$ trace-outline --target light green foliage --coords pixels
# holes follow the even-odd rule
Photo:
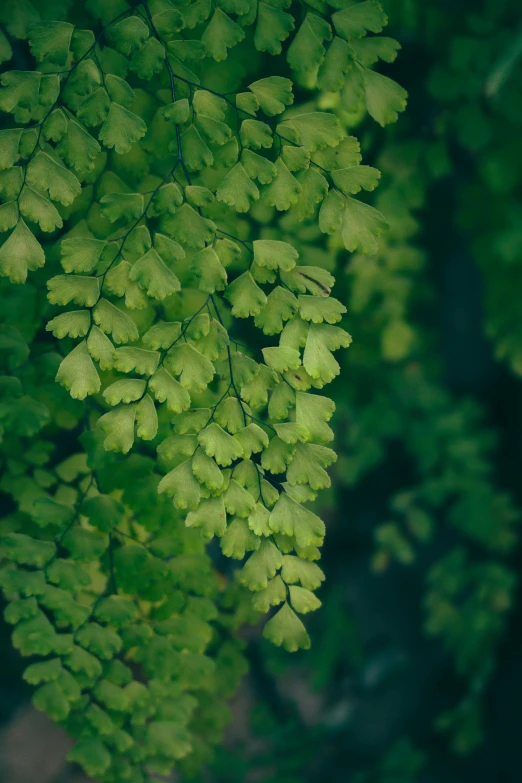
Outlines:
[[[313,220],[324,234],[336,233],[347,249],[374,253],[385,222],[379,211],[351,196],[376,186],[379,172],[361,164],[357,140],[347,135],[335,111],[295,106],[292,79],[250,72],[231,93],[229,51],[237,46],[285,56],[296,79],[314,85],[344,75],[356,59],[371,115],[384,124],[405,106],[400,87],[367,69],[380,58],[391,61],[397,47],[387,38],[361,49],[366,31],[379,32],[384,22],[377,2],[362,2],[343,10],[302,13],[297,3],[282,7],[228,0],[213,7],[199,0],[185,4],[88,0],[83,9],[57,4],[56,19],[43,18],[29,1],[6,29],[27,48],[24,58],[35,70],[6,70],[0,78],[0,167],[0,273],[5,285],[26,283],[17,304],[34,319],[2,331],[2,365],[7,383],[0,413],[7,458],[4,487],[17,506],[3,534],[1,583],[8,599],[6,619],[15,626],[12,641],[21,654],[45,658],[30,665],[24,677],[38,687],[33,702],[76,737],[70,758],[103,783],[144,782],[143,769],[168,774],[175,761],[204,759],[221,737],[226,701],[243,670],[238,625],[279,607],[265,625],[264,636],[291,651],[311,646],[300,616],[321,606],[314,593],[324,577],[315,562],[326,531],[320,517],[305,505],[329,484],[332,401],[315,394],[340,371],[334,353],[351,342],[338,323],[347,309],[330,295],[334,279],[324,268],[301,258],[299,244],[259,231],[255,209]],[[216,535],[223,555],[237,561],[237,579],[219,576],[204,544]],[[75,451],[57,464],[52,451],[63,429]],[[36,437],[43,448],[41,461],[33,459],[24,439]],[[10,58],[10,44],[0,37],[0,59]],[[263,342],[236,342],[256,329]],[[205,600],[208,611],[198,614],[196,599]]]

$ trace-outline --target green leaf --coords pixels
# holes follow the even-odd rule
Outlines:
[[[262,328],[265,334],[270,335],[276,334],[282,331],[285,321],[291,319],[298,309],[298,301],[294,295],[289,291],[277,285],[267,297],[267,302],[259,314],[255,316],[255,324],[258,328]]]
[[[39,527],[45,527],[49,525],[56,525],[63,529],[74,517],[74,513],[71,507],[58,503],[51,498],[43,497],[36,500],[33,504],[31,512],[31,517]]]
[[[82,237],[70,237],[62,240],[60,248],[62,256],[61,263],[66,273],[89,273],[93,272],[100,261],[103,253],[108,244],[105,241],[92,238]]]
[[[324,469],[333,463],[336,459],[335,452],[322,446],[300,443],[296,445],[296,449],[290,465],[287,472],[287,477],[288,483],[292,486],[299,484],[307,484],[314,490],[318,490],[328,488],[331,484],[330,478]]]
[[[46,61],[58,66],[64,66],[67,62],[74,26],[65,22],[46,21],[35,24],[31,28],[29,36],[29,42],[32,54],[38,62]]]
[[[251,590],[261,590],[267,588],[268,583],[276,574],[282,565],[283,557],[281,553],[273,543],[269,541],[263,541],[260,545],[259,549],[251,555],[245,564],[240,574],[240,580],[244,584]],[[271,598],[275,599],[275,592],[273,587],[271,593]],[[281,600],[284,600],[285,596],[284,585],[283,586],[283,595]],[[274,600],[274,604],[280,602]],[[273,605],[271,602],[267,605]]]
[[[77,110],[77,116],[80,121],[88,127],[95,127],[102,124],[107,117],[111,103],[107,91],[100,86],[83,100]]]
[[[88,775],[92,777],[98,777],[104,774],[111,764],[111,755],[108,749],[100,740],[93,738],[85,738],[79,740],[73,748],[69,752],[67,757],[69,761],[77,763],[82,766]]]
[[[69,551],[70,557],[73,560],[85,563],[90,563],[98,559],[107,549],[109,545],[109,541],[108,537],[96,531],[92,531],[79,526],[75,526],[67,531],[62,541],[64,547]]]
[[[205,453],[202,449],[197,449],[192,458],[192,469],[194,474],[199,482],[212,491],[218,490],[224,485],[224,476],[214,460]]]
[[[339,374],[340,370],[339,364],[326,345],[320,325],[311,324],[308,334],[306,345],[303,357],[303,363],[304,367],[311,377],[318,380],[323,384],[329,383]]]
[[[240,139],[243,146],[251,149],[270,148],[273,142],[272,131],[270,127],[266,124],[257,120],[248,119],[241,122],[240,133]]]
[[[108,370],[112,369],[115,349],[112,343],[100,329],[96,325],[91,325],[87,343],[88,350],[92,358],[98,361],[101,370]]]
[[[162,110],[163,116],[168,120],[173,122],[178,125],[182,125],[187,122],[190,116],[190,105],[187,98],[182,98],[170,104],[167,104]]]
[[[232,132],[229,126],[223,122],[217,120],[202,113],[198,113],[196,119],[196,124],[208,141],[215,145],[222,146],[224,145],[232,139]],[[218,157],[218,153],[216,153],[216,158]]]
[[[0,83],[3,87],[0,91],[0,109],[5,112],[10,113],[14,112],[19,108],[26,109],[31,113],[38,105],[41,80],[41,75],[39,72],[11,70],[3,73],[0,78]]]
[[[319,213],[319,227],[322,232],[330,234],[334,233],[339,229],[342,224],[346,201],[340,193],[336,190],[330,190],[323,201]]]
[[[50,582],[59,586],[66,590],[75,591],[91,584],[91,579],[88,573],[84,570],[75,562],[57,558],[51,564],[46,570],[47,577]]]
[[[255,47],[260,51],[268,51],[271,55],[276,55],[280,53],[282,49],[281,42],[285,40],[294,28],[294,21],[291,15],[260,0],[258,5],[257,22],[254,38]]]
[[[137,607],[131,600],[114,595],[102,599],[95,608],[95,618],[100,622],[118,629],[123,627],[133,621],[137,614]],[[110,526],[105,525],[104,529],[110,529],[117,521],[118,517],[118,513],[116,509],[109,511],[110,519]],[[92,499],[97,500],[98,498]]]
[[[243,29],[219,8],[216,8],[211,20],[207,26],[201,38],[202,43],[203,42],[213,58],[218,62],[225,60],[228,54],[228,49],[234,46],[244,39],[245,35]]]
[[[149,348],[155,350],[171,348],[181,335],[181,321],[170,322],[158,321],[147,331],[143,337],[143,343]]]
[[[135,92],[125,80],[113,74],[107,74],[105,78],[105,85],[110,99],[126,107],[131,106],[135,100]]]
[[[195,348],[191,344],[186,343],[177,345],[170,349],[165,360],[167,368],[175,374],[179,376],[179,381],[182,387],[191,391],[203,391],[211,381],[214,376],[215,372],[213,364]]]
[[[327,297],[304,295],[298,296],[300,317],[303,319],[318,324],[325,321],[331,324],[335,323],[341,320],[343,314],[346,313],[346,307],[340,302],[332,297]]]
[[[208,246],[193,257],[191,264],[191,268],[198,280],[198,288],[203,291],[209,293],[213,293],[217,290],[221,291],[225,288],[227,281],[227,274],[213,246]]]
[[[291,80],[280,76],[272,76],[258,80],[249,85],[249,89],[254,95],[262,111],[268,116],[274,116],[283,112],[285,108],[293,103],[293,99],[292,84]]]
[[[27,535],[15,533],[9,533],[2,538],[2,546],[6,556],[18,563],[41,568],[51,559],[57,549],[52,542],[36,540]]]
[[[256,114],[260,107],[259,102],[254,94],[243,92],[241,93],[236,93],[235,99],[237,108],[241,111],[247,114],[254,115]]]
[[[298,173],[296,177],[302,189],[299,197],[292,209],[292,214],[298,222],[314,214],[315,210],[317,204],[323,201],[328,192],[328,183],[324,176],[315,169],[309,168]]]
[[[252,604],[254,609],[260,612],[264,613],[268,612],[271,606],[275,606],[285,601],[287,593],[285,585],[280,576],[277,576],[268,582],[266,588],[259,591],[253,596]]]
[[[310,112],[304,114],[294,115],[280,124],[279,129],[285,134],[290,130],[296,134],[298,143],[311,153],[329,146],[336,147],[344,136],[339,120],[334,114],[327,112]]]
[[[199,443],[207,455],[214,458],[219,465],[225,467],[231,465],[233,461],[243,456],[243,447],[235,438],[224,431],[216,422],[212,422],[199,433],[198,438]]]
[[[114,451],[126,453],[132,448],[134,441],[134,427],[136,415],[136,405],[121,405],[116,408],[101,416],[97,423],[105,434],[104,446],[107,451]]]
[[[274,206],[281,211],[288,210],[291,206],[297,202],[302,190],[300,183],[289,171],[282,158],[278,158],[275,164],[277,171],[277,177],[263,190],[263,200],[270,206]]]
[[[346,195],[359,193],[361,189],[369,191],[375,190],[381,175],[379,170],[369,166],[357,165],[357,166],[333,171],[331,176],[336,186]]]
[[[56,635],[53,626],[41,611],[36,616],[18,623],[12,635],[12,640],[14,648],[19,650],[22,656],[29,656],[37,654],[40,656],[45,656],[53,652],[56,641]]]
[[[76,635],[78,643],[88,651],[97,657],[103,660],[109,660],[115,656],[121,649],[122,643],[120,637],[111,628],[104,628],[96,623],[91,622],[79,629]]]
[[[176,276],[164,263],[155,249],[151,249],[134,264],[131,269],[129,275],[129,279],[139,284],[142,288],[146,290],[147,295],[161,302],[168,296],[179,291],[181,287],[179,280]]]
[[[254,511],[256,504],[250,492],[239,484],[235,479],[231,479],[223,495],[225,506],[227,513],[242,518],[247,518]],[[259,540],[258,540],[254,548],[258,548]],[[252,540],[248,537],[248,541]]]
[[[226,176],[220,184],[216,192],[217,199],[233,207],[239,212],[247,212],[253,202],[259,199],[259,191],[257,187],[247,174],[241,162],[237,163]]]
[[[146,381],[141,379],[125,379],[114,382],[104,390],[103,395],[107,402],[111,405],[117,405],[121,402],[128,403],[138,401],[143,395],[147,386]]]
[[[320,518],[308,509],[295,501],[285,492],[280,495],[270,514],[269,522],[271,530],[289,536],[294,536],[299,546],[305,547],[311,545],[318,546],[322,544],[324,536],[324,524]]]
[[[272,534],[268,524],[269,516],[269,511],[265,506],[258,502],[255,507],[253,512],[248,516],[248,523],[251,530],[258,536],[269,536]]]
[[[35,685],[45,682],[51,682],[57,679],[62,671],[62,666],[59,658],[53,658],[45,661],[34,663],[27,667],[23,674],[23,679],[30,684]]]
[[[160,73],[165,66],[165,50],[161,43],[154,37],[148,38],[140,49],[135,51],[130,61],[130,69],[141,78],[147,80],[151,80],[155,74]]]
[[[207,188],[199,186],[187,186],[185,189],[185,197],[190,204],[195,207],[204,207],[214,202],[214,194]]]
[[[56,147],[58,154],[65,160],[69,167],[73,168],[81,179],[94,169],[95,161],[101,149],[97,141],[77,122],[71,119],[67,122],[67,130],[64,136],[60,140]]]
[[[5,591],[11,593],[16,592],[23,596],[29,597],[35,595],[41,595],[45,590],[45,579],[42,571],[28,571],[24,569],[9,568],[5,568],[0,571],[0,584]]]
[[[6,608],[4,612],[4,618],[7,623],[15,625],[22,620],[29,619],[38,615],[39,610],[37,600],[33,597],[26,599],[19,599],[11,601]]]
[[[6,232],[15,227],[19,218],[19,211],[17,203],[14,201],[10,201],[0,206],[0,231]]]
[[[149,394],[146,394],[136,407],[136,421],[137,427],[136,432],[137,436],[144,440],[153,440],[157,434],[159,424],[156,409],[153,400]]]
[[[404,111],[407,101],[407,92],[399,84],[385,76],[365,68],[363,72],[367,108],[370,116],[382,126],[398,120],[398,113]]]
[[[112,223],[122,219],[126,223],[132,220],[136,220],[142,215],[144,208],[144,200],[142,195],[137,193],[111,193],[102,197],[100,204],[103,216],[107,218]]]
[[[216,409],[214,416],[216,422],[223,427],[225,427],[232,434],[236,433],[245,426],[245,419],[243,413],[243,409],[240,402],[236,397],[229,396],[220,402]]]
[[[277,170],[272,162],[266,158],[251,151],[246,149],[242,151],[241,160],[245,171],[251,179],[257,178],[261,184],[267,184],[271,182],[277,174]]]
[[[387,17],[382,8],[381,4],[375,0],[366,0],[363,2],[358,2],[333,14],[332,20],[337,31],[344,38],[348,41],[354,38],[361,38],[369,31],[379,34],[387,23]]]
[[[285,583],[290,584],[295,584],[299,582],[304,588],[311,590],[317,589],[325,578],[321,569],[314,563],[295,556],[287,555],[283,556],[282,573],[282,577]]]
[[[16,164],[20,156],[19,153],[19,146],[23,131],[22,128],[14,128],[16,129],[0,130],[0,170],[4,170],[9,169]]]
[[[179,759],[184,757],[191,751],[192,747],[189,734],[183,725],[175,722],[161,721],[154,721],[147,726],[147,748],[154,754],[160,757],[171,759]]]
[[[343,217],[342,234],[344,244],[347,250],[351,252],[358,250],[366,254],[375,254],[378,250],[377,238],[388,228],[388,224],[382,213],[369,205],[352,198],[347,198]]]
[[[260,544],[260,540],[249,528],[247,522],[243,519],[234,519],[228,526],[220,541],[222,553],[227,557],[240,560],[244,558],[246,552],[254,550],[258,548]]]
[[[221,537],[224,533],[226,529],[226,513],[222,496],[202,500],[196,511],[192,511],[187,515],[185,523],[187,527],[191,527],[200,528],[204,539],[209,540],[216,536]]]
[[[164,476],[159,483],[158,488],[159,494],[164,493],[173,498],[173,502],[176,508],[181,509],[196,509],[200,501],[201,495],[201,489],[199,484],[192,471],[192,459],[187,459]]]
[[[297,616],[286,602],[283,606],[267,623],[263,631],[263,636],[271,641],[278,646],[283,646],[288,652],[294,652],[300,649],[309,649],[310,645],[310,640],[304,626]]]
[[[20,198],[19,204],[21,214],[33,222],[39,225],[41,230],[45,232],[51,232],[63,226],[63,222],[59,213],[52,203],[41,194],[32,188],[24,186]]]
[[[262,349],[263,356],[266,363],[270,368],[277,372],[283,373],[288,371],[297,369],[301,364],[301,359],[299,351],[293,348],[286,346],[278,346]]]
[[[280,269],[288,271],[295,266],[298,256],[298,252],[288,243],[276,240],[255,240],[253,243],[254,257],[255,262],[260,266],[275,270]]]
[[[93,311],[93,316],[95,322],[105,334],[110,334],[115,343],[120,344],[129,342],[138,339],[139,335],[136,325],[129,316],[106,299],[102,297],[97,303]]]
[[[155,233],[154,238],[154,246],[161,257],[166,263],[171,265],[183,260],[185,257],[185,252],[181,246],[175,241],[167,236],[159,233]]]
[[[49,301],[53,304],[65,306],[71,302],[88,307],[93,307],[97,302],[99,295],[99,283],[98,278],[75,275],[59,275],[52,278],[46,283],[49,290],[48,297]]]
[[[390,63],[395,60],[401,47],[397,41],[391,38],[380,36],[378,37],[367,37],[357,40],[351,41],[351,46],[355,54],[356,60],[366,67],[375,64],[380,59]]]
[[[295,406],[296,402],[296,396],[294,391],[285,383],[281,383],[276,385],[270,396],[268,412],[271,419],[283,419],[287,418],[289,409]]]
[[[101,382],[88,350],[86,340],[82,340],[62,361],[58,369],[56,376],[56,380],[69,391],[73,398],[83,400],[88,396],[97,393],[101,387]]]
[[[325,423],[331,419],[335,409],[335,403],[327,397],[309,394],[302,392],[295,393],[296,409],[296,423],[307,431],[312,441],[323,443],[332,440],[334,436],[332,429]]]
[[[20,219],[12,233],[0,248],[0,276],[9,278],[12,283],[24,283],[27,278],[28,271],[35,271],[44,265],[45,257],[43,249],[23,220]]]
[[[269,446],[263,452],[261,462],[263,468],[274,474],[284,473],[291,462],[295,452],[295,446],[284,441],[277,435],[270,440]]]
[[[165,217],[162,222],[162,230],[183,244],[196,248],[202,248],[214,239],[216,226],[213,222],[201,216],[189,205],[185,203],[177,211],[174,215],[170,215]]]
[[[304,147],[298,146],[294,146],[290,144],[286,144],[281,146],[281,156],[285,164],[290,171],[293,172],[308,168],[310,163],[310,154]]]
[[[149,381],[149,389],[160,403],[166,402],[168,410],[178,414],[189,409],[190,405],[190,394],[169,374],[165,368],[161,368]]]
[[[273,371],[269,369],[266,365],[260,365],[257,373],[249,382],[242,385],[241,390],[241,396],[244,401],[248,402],[251,406],[255,408],[263,406],[268,402],[268,390],[273,386],[276,381],[276,377]]]
[[[239,443],[242,449],[244,458],[249,460],[253,453],[258,453],[268,446],[269,440],[268,436],[264,430],[258,425],[252,422],[235,433],[235,438]]]
[[[297,586],[292,586],[289,588],[290,602],[294,610],[302,614],[317,610],[322,605],[320,600],[309,590],[305,588]]]
[[[196,62],[202,59],[208,55],[208,50],[204,43],[199,40],[172,40],[167,42],[167,49],[173,54],[177,60],[183,62],[187,61],[192,62]],[[186,8],[185,13],[185,23],[187,21]],[[190,7],[193,8],[197,5],[197,2]],[[210,4],[209,6],[209,14],[210,12]]]
[[[327,21],[313,13],[307,12],[303,21],[287,52],[287,60],[291,68],[299,72],[314,71],[323,61],[326,51],[323,41],[332,39],[331,28]]]
[[[66,206],[71,204],[76,197],[81,193],[81,186],[76,176],[45,152],[40,150],[30,162],[27,168],[27,182],[44,192],[48,192],[51,199],[57,201]]]
[[[37,690],[33,696],[32,701],[34,706],[39,710],[45,713],[55,721],[60,721],[65,719],[69,713],[70,709],[69,703],[65,695],[57,683],[51,682],[44,685]]]
[[[242,318],[259,314],[263,306],[266,305],[267,298],[263,291],[255,282],[250,272],[247,271],[234,280],[225,290],[224,296],[229,301],[232,306],[232,315]]]
[[[343,86],[345,80],[345,76],[353,66],[352,51],[350,47],[342,38],[335,36],[327,51],[323,62],[319,70],[317,81],[317,85],[320,90],[327,92],[338,92]]]
[[[106,33],[109,40],[114,47],[120,52],[125,55],[130,55],[142,47],[149,36],[149,28],[140,17],[133,15],[121,20],[114,24],[108,26]]]
[[[10,60],[12,56],[12,48],[8,40],[3,32],[0,32],[0,64],[6,62]]]
[[[119,154],[123,154],[129,151],[134,143],[144,136],[147,130],[145,122],[138,116],[116,102],[112,102],[107,117],[100,130],[98,138],[107,148],[112,149]]]
[[[205,168],[211,167],[214,161],[214,157],[210,149],[204,141],[195,125],[191,124],[181,135],[181,144],[183,159],[189,171],[199,171]]]
[[[90,524],[102,531],[109,532],[120,522],[125,511],[123,505],[115,499],[107,495],[100,494],[95,496],[85,499],[80,506],[80,513],[88,518]],[[103,620],[98,610],[96,617]]]

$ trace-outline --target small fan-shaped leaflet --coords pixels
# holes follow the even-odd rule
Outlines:
[[[341,372],[337,352],[352,340],[341,324],[347,308],[330,294],[335,280],[325,267],[323,247],[303,255],[287,240],[304,220],[352,252],[375,253],[387,221],[365,198],[378,185],[379,171],[361,163],[359,143],[345,132],[335,110],[295,105],[293,81],[285,76],[256,74],[235,93],[218,91],[230,81],[230,51],[283,54],[298,85],[337,93],[349,77],[351,110],[368,113],[381,125],[394,121],[406,103],[403,89],[371,67],[394,59],[398,44],[379,35],[387,21],[376,0],[299,9],[291,4],[234,0],[185,2],[88,0],[84,8],[58,3],[4,2],[0,15],[8,34],[0,39],[0,113],[0,272],[20,316],[20,326],[0,329],[4,489],[15,508],[2,527],[0,577],[15,648],[33,659],[23,677],[35,688],[34,705],[60,723],[77,741],[68,757],[101,783],[143,782],[143,773],[168,776],[175,764],[188,756],[190,770],[218,742],[228,700],[246,666],[236,626],[268,613],[263,635],[290,651],[311,646],[302,617],[321,606],[315,592],[325,577],[316,562],[325,533],[324,522],[307,506],[330,481],[333,402],[321,390]],[[225,585],[204,547],[214,537],[224,557],[232,558],[238,577]],[[13,61],[13,40],[27,41],[23,71]],[[260,226],[271,213],[282,213],[284,233]]]

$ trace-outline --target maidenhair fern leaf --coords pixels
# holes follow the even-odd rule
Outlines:
[[[379,60],[393,61],[398,46],[390,39],[364,36],[381,31],[386,19],[376,0],[328,6],[314,1],[305,14],[295,3],[236,0],[197,0],[176,6],[164,1],[87,0],[85,4],[8,2],[0,14],[7,35],[0,33],[0,110],[7,115],[0,137],[0,275],[6,278],[6,320],[16,310],[20,328],[1,327],[0,362],[4,362],[1,418],[10,515],[2,529],[0,582],[7,599],[6,620],[14,626],[13,643],[22,655],[34,657],[23,677],[36,688],[33,704],[70,730],[78,740],[68,757],[100,782],[141,781],[143,772],[168,775],[178,760],[187,757],[190,770],[217,740],[226,702],[244,669],[238,623],[272,611],[263,635],[290,651],[311,645],[300,616],[321,606],[314,592],[325,578],[316,563],[325,532],[323,521],[306,506],[330,481],[333,402],[318,392],[341,371],[336,353],[352,340],[340,325],[347,308],[332,296],[331,251],[343,243],[349,251],[376,252],[386,219],[373,207],[352,197],[377,186],[378,170],[362,164],[358,141],[345,133],[345,116],[333,96],[318,101],[316,91],[294,108],[293,81],[278,71],[288,67],[304,87],[338,93],[347,77],[356,85],[350,100],[381,124],[394,120],[406,103],[403,88],[369,68]],[[222,556],[234,559],[238,578],[224,580],[203,545],[215,537]],[[283,53],[278,66],[263,73],[265,55]],[[238,63],[250,59],[247,82]]]

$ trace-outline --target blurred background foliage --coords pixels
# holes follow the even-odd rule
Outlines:
[[[264,643],[255,629],[245,631],[250,672],[232,706],[234,719],[225,744],[197,782],[230,783],[261,780],[270,783],[514,783],[522,778],[518,733],[518,707],[522,685],[522,602],[519,587],[522,423],[522,9],[518,0],[385,0],[390,23],[386,33],[402,42],[398,61],[382,69],[409,90],[409,107],[396,124],[381,129],[367,117],[348,78],[343,94],[319,96],[320,107],[334,109],[345,126],[362,138],[364,161],[382,170],[381,184],[369,200],[387,216],[391,228],[374,257],[347,254],[334,237],[326,242],[313,223],[296,223],[289,214],[278,220],[271,209],[257,205],[252,213],[256,228],[294,242],[307,263],[329,268],[339,280],[336,294],[348,307],[347,325],[354,337],[340,380],[331,385],[337,406],[336,447],[340,456],[333,474],[333,486],[321,507],[329,526],[323,561],[328,579],[320,594],[324,605],[311,624],[313,646],[309,652],[291,656]],[[5,628],[2,636],[0,717],[6,725],[27,697]],[[273,73],[286,73],[283,59],[271,58]],[[240,74],[249,68],[238,56],[232,64]],[[299,99],[307,102],[307,84],[302,84]]]

